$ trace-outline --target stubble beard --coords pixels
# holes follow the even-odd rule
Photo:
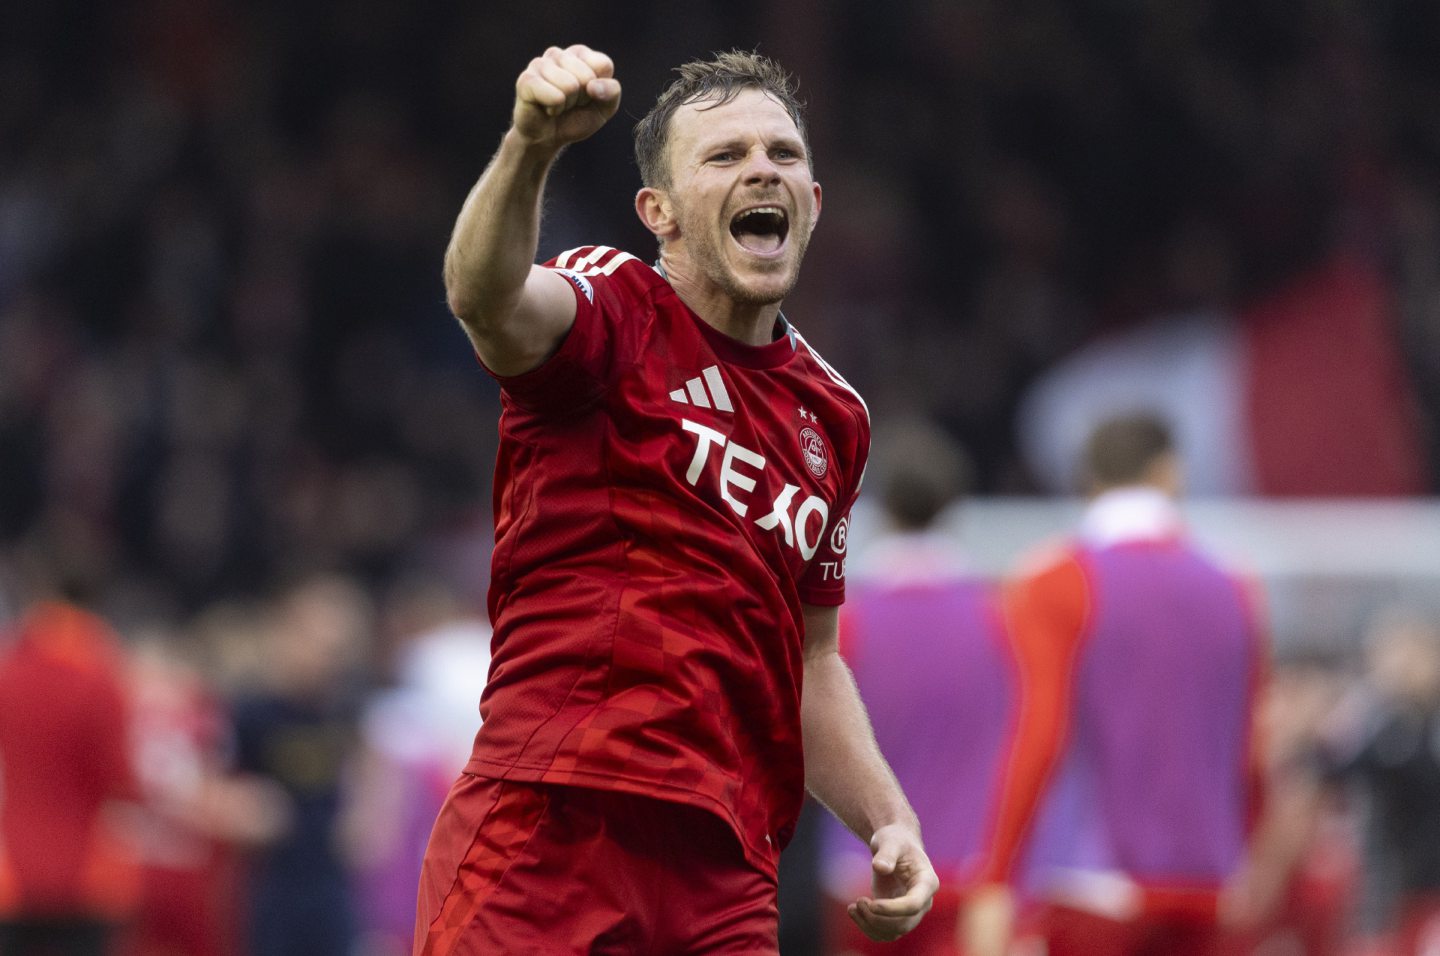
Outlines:
[[[700,223],[690,223],[684,207],[680,206],[676,211],[681,224],[681,232],[686,238],[686,249],[698,272],[721,290],[738,305],[750,307],[766,306],[780,303],[793,289],[798,280],[799,268],[808,247],[809,233],[793,226],[787,240],[792,244],[791,255],[783,263],[789,273],[781,289],[760,290],[749,287],[737,276],[721,251],[712,240],[712,233]],[[722,237],[720,242],[728,241],[727,237]]]

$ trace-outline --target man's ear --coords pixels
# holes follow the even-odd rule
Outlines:
[[[678,235],[678,224],[674,215],[673,206],[667,193],[663,190],[647,186],[639,190],[635,198],[635,208],[638,216],[644,226],[659,240],[663,241],[674,238]]]

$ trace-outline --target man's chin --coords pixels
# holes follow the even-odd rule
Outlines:
[[[793,280],[782,283],[771,282],[759,283],[742,281],[733,284],[729,290],[729,294],[738,304],[752,306],[765,306],[778,304],[786,298],[794,286]]]
[[[798,278],[798,270],[788,263],[777,263],[775,269],[762,271],[747,270],[731,274],[729,292],[737,302],[749,305],[771,305],[781,302],[792,290]]]

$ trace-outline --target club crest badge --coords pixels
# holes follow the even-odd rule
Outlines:
[[[799,439],[802,452],[808,470],[817,478],[823,478],[828,470],[828,452],[824,442],[818,431],[812,427],[806,426],[799,431]]]

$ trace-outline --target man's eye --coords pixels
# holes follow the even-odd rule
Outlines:
[[[798,158],[798,154],[794,150],[786,149],[778,149],[774,151],[774,157],[777,159],[788,160]]]
[[[711,156],[711,161],[721,162],[732,161],[735,159],[735,154],[731,151],[722,151]]]

